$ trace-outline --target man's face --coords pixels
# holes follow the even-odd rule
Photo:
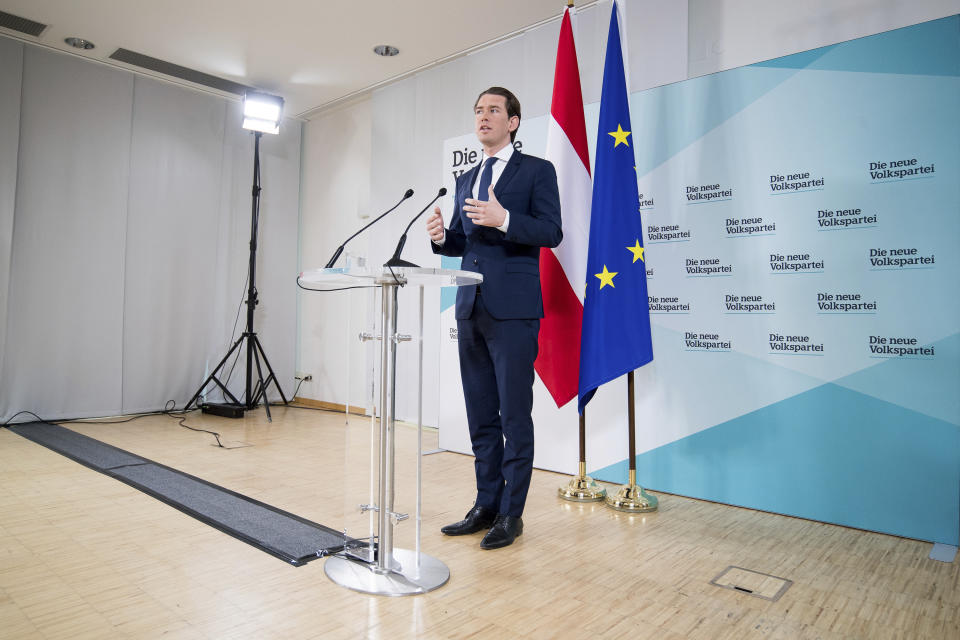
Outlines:
[[[518,116],[508,117],[505,96],[485,94],[480,97],[475,107],[475,131],[478,139],[484,147],[493,148],[501,148],[510,142],[510,133],[518,128],[519,120]]]

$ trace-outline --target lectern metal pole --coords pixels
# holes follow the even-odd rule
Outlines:
[[[396,285],[383,284],[382,291],[381,359],[382,364],[381,379],[380,457],[379,466],[379,507],[377,569],[377,573],[386,573],[392,569],[393,555],[393,534],[391,518],[394,505],[394,441],[396,343],[395,338],[397,331],[397,312]]]
[[[422,506],[422,463],[423,449],[422,445],[423,413],[423,336],[424,314],[424,288],[421,284],[419,288],[419,313],[418,336],[418,409],[417,442],[416,507],[415,533],[416,539],[415,553],[416,557],[416,564],[418,571],[420,566]]]
[[[378,450],[377,425],[378,406],[382,409],[382,405],[378,405],[377,395],[376,357],[371,358],[369,398],[370,402],[369,453],[369,491],[368,506],[374,505],[377,497],[377,483],[376,472],[378,468],[377,461]],[[377,521],[376,512],[370,509],[368,521],[370,548],[369,561],[374,559],[373,552]],[[378,297],[375,289],[371,289],[370,305],[371,305],[373,330],[375,333],[377,322],[377,305]]]

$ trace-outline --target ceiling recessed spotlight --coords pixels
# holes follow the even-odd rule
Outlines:
[[[381,56],[388,57],[395,56],[399,54],[399,49],[393,46],[389,45],[378,45],[373,48],[373,50],[376,54]]]
[[[76,48],[87,50],[93,49],[95,47],[94,43],[84,39],[76,37],[68,37],[63,41],[69,45]]]

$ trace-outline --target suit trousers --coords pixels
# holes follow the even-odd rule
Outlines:
[[[474,454],[477,485],[477,505],[494,510],[501,514],[518,517],[522,514],[532,474],[534,447],[534,434],[532,417],[534,364],[538,351],[539,319],[518,319],[500,320],[491,316],[483,304],[483,297],[478,289],[470,319],[458,320],[458,348],[469,430]]]

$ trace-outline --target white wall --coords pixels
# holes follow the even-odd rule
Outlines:
[[[305,126],[301,189],[300,270],[323,267],[340,243],[368,222],[370,210],[386,210],[390,205],[370,201],[371,126],[369,97],[322,114]],[[324,293],[299,292],[299,341],[297,371],[314,376],[311,380],[303,383],[297,396],[365,407],[369,393],[363,392],[367,381],[365,349],[356,336],[369,325],[367,310],[371,289]],[[368,234],[362,234],[348,244],[337,265],[345,265],[348,251],[352,259],[370,255]]]
[[[369,211],[386,210],[409,186],[418,191],[413,202],[371,229],[363,252],[379,264],[387,257],[407,221],[440,187],[442,140],[472,131],[471,104],[480,90],[495,83],[509,87],[522,99],[524,119],[548,113],[559,28],[558,20],[504,42],[406,78],[375,91],[371,99],[318,116],[305,125],[301,236],[301,267],[322,266],[340,238],[363,223],[357,216],[355,192],[370,189]],[[960,0],[926,0],[918,3],[899,0],[824,0],[798,3],[781,0],[693,0],[674,2],[659,0],[628,0],[626,7],[631,90],[635,91],[929,20],[960,12]],[[301,308],[299,357],[303,370],[322,361],[325,382],[317,380],[301,389],[301,396],[344,404],[347,387],[336,378],[346,368],[346,348],[338,342],[342,312],[334,302],[303,303]],[[601,2],[580,11],[574,22],[585,103],[598,101],[611,2]],[[425,354],[425,421],[436,425],[438,345],[428,338],[438,331],[439,294],[428,294]],[[413,348],[407,358],[402,344],[398,361],[398,417],[410,420],[416,416],[416,361]],[[426,243],[411,235],[404,257],[425,266],[438,266]],[[414,333],[416,300],[401,298],[400,332]],[[351,385],[351,402],[362,404],[362,390]],[[335,167],[336,185],[328,174]]]

